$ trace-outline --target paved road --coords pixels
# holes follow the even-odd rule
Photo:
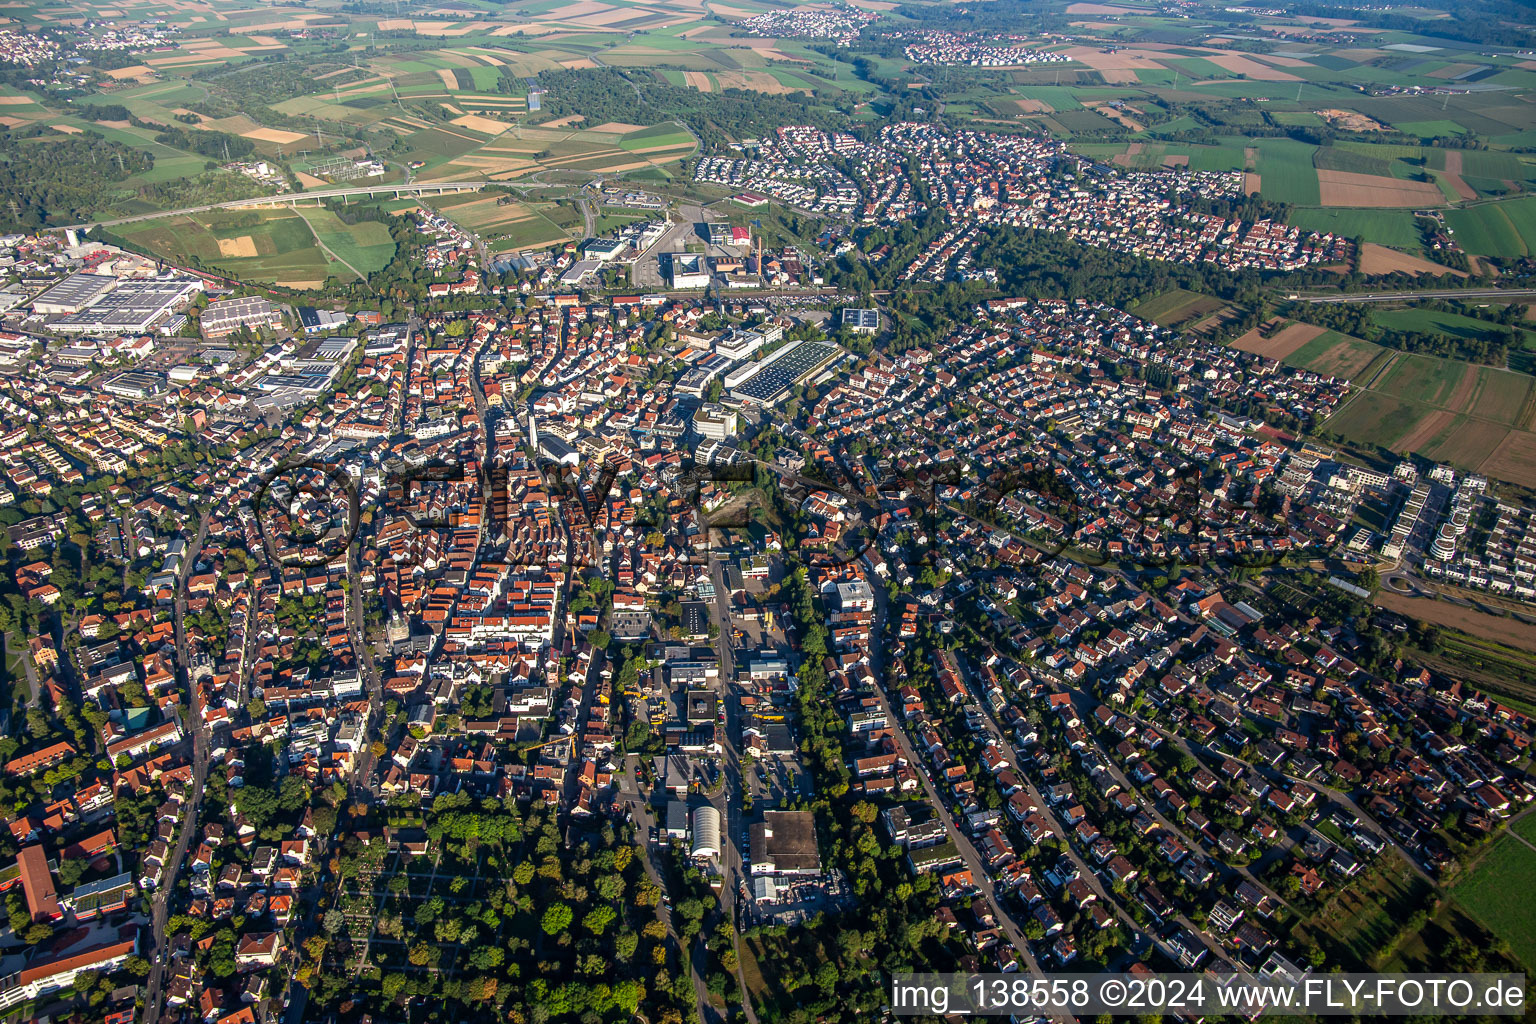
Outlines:
[[[27,705],[29,709],[37,706],[40,699],[40,681],[28,648],[24,646],[12,647],[12,633],[6,632],[3,638],[4,654],[8,661],[13,651],[25,669],[30,695]]]
[[[747,883],[747,870],[742,859],[741,836],[748,828],[741,797],[748,782],[743,778],[737,741],[741,733],[740,706],[731,634],[730,590],[723,571],[724,562],[711,556],[708,569],[715,591],[715,618],[719,628],[717,646],[725,713],[723,772],[725,785],[725,807],[722,817],[722,840],[721,863],[723,874],[721,898],[723,914],[738,925],[733,931],[738,955],[738,978],[743,994],[747,991],[745,976],[740,967],[740,929],[745,908],[733,909],[739,886]],[[758,1024],[750,999],[744,996],[743,1003],[749,1024]]]
[[[1485,289],[1451,289],[1404,292],[1354,293],[1343,293],[1320,296],[1298,295],[1302,301],[1315,304],[1363,303],[1442,298],[1499,298],[1504,299],[1536,296],[1536,289],[1510,289],[1489,288]]]
[[[641,850],[642,864],[648,877],[665,895],[668,891],[666,884],[666,870],[659,858],[666,846],[651,841],[652,829],[658,826],[649,806],[636,781],[640,755],[628,754],[620,777],[618,801],[627,807],[633,820]],[[704,978],[706,963],[700,953],[702,942],[696,943],[694,950],[682,950],[681,939],[669,905],[660,902],[656,907],[657,917],[666,925],[670,939],[686,955],[699,1009],[699,1015],[704,1024],[723,1024],[723,1019],[712,1003]],[[709,929],[707,924],[703,934],[708,934]]]
[[[596,235],[596,221],[591,204],[587,198],[584,196],[576,201],[584,219],[584,237],[591,238]]]
[[[209,747],[207,731],[204,727],[200,686],[193,683],[189,671],[189,651],[184,626],[186,602],[186,584],[206,536],[209,516],[203,513],[196,536],[188,546],[178,579],[173,611],[177,682],[189,692],[189,713],[186,726],[192,737],[193,783],[191,796],[181,822],[178,840],[166,867],[166,874],[153,899],[151,930],[155,948],[151,956],[151,971],[146,988],[144,1021],[159,1020],[165,969],[169,961],[167,925],[169,897],[175,890],[175,883],[197,825],[207,772]]]

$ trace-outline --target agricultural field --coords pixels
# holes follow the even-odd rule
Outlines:
[[[1449,211],[1446,215],[1447,224],[1454,231],[1456,240],[1469,253],[1485,256],[1524,255],[1536,249],[1536,196],[1499,202],[1486,203]]]
[[[199,0],[183,6],[127,4],[121,17],[151,12],[179,29],[175,44],[85,71],[93,83],[73,103],[10,86],[0,89],[0,125],[45,125],[62,134],[91,129],[156,155],[154,168],[129,180],[102,212],[176,208],[181,194],[167,189],[202,174],[209,156],[156,142],[160,126],[188,125],[250,143],[251,156],[297,170],[329,155],[367,153],[388,161],[392,180],[519,180],[547,171],[665,181],[701,146],[720,146],[719,118],[679,97],[722,104],[725,93],[799,103],[805,120],[870,121],[928,99],[944,103],[947,117],[982,128],[1050,133],[1085,155],[1129,170],[1241,171],[1246,189],[1289,207],[1289,223],[1387,247],[1363,272],[1429,271],[1413,209],[1443,207],[1457,238],[1474,257],[1521,256],[1536,249],[1536,159],[1519,149],[1536,146],[1536,74],[1512,53],[1414,33],[1409,12],[1402,27],[1353,35],[1348,22],[1316,33],[1305,19],[1270,13],[1239,17],[1214,9],[1199,24],[1134,6],[1073,15],[1066,0],[1046,5],[1075,19],[1071,39],[1041,43],[1063,62],[1003,68],[921,66],[886,41],[884,33],[916,24],[913,15],[870,3],[881,19],[835,55],[817,39],[752,35],[739,23],[771,7],[755,0],[723,5],[595,0],[566,5],[534,0],[448,12],[422,9],[367,13],[327,0],[294,11],[243,7],[228,0]],[[591,120],[560,102],[581,75],[618,75],[636,99]],[[62,11],[23,3],[12,10],[19,24],[43,30],[61,23]],[[123,106],[132,120],[101,122],[81,113],[88,104]],[[1368,95],[1391,88],[1426,90],[1422,95]],[[512,222],[503,210],[489,225]],[[1447,82],[1469,90],[1444,94]]]
[[[1421,234],[1414,222],[1412,212],[1407,210],[1318,208],[1299,207],[1291,210],[1287,223],[1307,230],[1332,233],[1406,250],[1418,250],[1421,244]]]
[[[570,127],[517,129],[492,136],[475,130],[485,125],[458,125],[454,130],[428,129],[401,140],[410,148],[410,155],[425,165],[418,176],[425,181],[514,180],[545,170],[573,170],[605,175],[662,166],[686,158],[697,149],[691,134],[677,125],[666,123],[650,127],[600,125],[592,129]],[[621,129],[616,131],[599,130],[611,127]]]
[[[371,221],[347,226],[333,214],[323,209],[224,211],[137,222],[115,229],[120,236],[167,258],[245,280],[296,288],[317,287],[329,275],[345,280],[355,278],[348,265],[365,275],[380,269],[393,257],[395,247],[384,224]]]
[[[1178,326],[1209,314],[1224,305],[1221,301],[1212,297],[1181,289],[1176,289],[1148,299],[1132,307],[1129,311],[1140,318],[1153,321],[1163,326]]]
[[[1517,958],[1527,971],[1536,970],[1536,897],[1529,880],[1536,876],[1536,850],[1531,847],[1529,834],[1524,842],[1513,836],[1506,835],[1499,839],[1472,870],[1460,878],[1452,889],[1452,895],[1480,923],[1496,936],[1508,943]]]
[[[1331,331],[1323,331],[1283,357],[1284,362],[1321,374],[1355,382],[1369,380],[1384,364],[1388,351],[1370,342]]]
[[[156,167],[129,187],[175,182],[197,174],[207,158],[155,143],[155,125],[189,124],[249,141],[261,159],[294,164],[330,154],[367,150],[426,180],[518,179],[547,170],[663,178],[696,150],[702,114],[684,127],[675,111],[648,99],[646,81],[712,98],[730,89],[772,98],[795,96],[812,113],[858,121],[882,117],[913,94],[943,101],[949,116],[982,127],[1050,133],[1087,155],[1133,170],[1241,171],[1263,198],[1291,205],[1290,223],[1421,254],[1412,209],[1450,206],[1451,225],[1473,255],[1523,254],[1536,247],[1536,201],[1520,194],[1536,186],[1536,157],[1511,149],[1536,143],[1536,76],[1511,54],[1413,32],[1409,13],[1401,29],[1370,33],[1367,47],[1343,25],[1313,34],[1304,19],[1267,13],[1238,19],[1216,9],[1200,24],[1133,7],[1076,15],[1072,41],[1043,44],[1065,62],[1005,69],[918,66],[879,40],[912,20],[880,3],[869,6],[882,20],[834,57],[812,38],[765,38],[744,32],[739,22],[769,8],[753,0],[717,7],[678,0],[655,4],[602,0],[567,5],[531,0],[449,14],[427,9],[365,14],[328,1],[292,11],[242,7],[229,0],[207,0],[182,6],[127,5],[122,17],[149,10],[181,29],[175,45],[102,67],[88,103],[124,105],[136,121],[94,126],[157,153]],[[579,115],[554,114],[542,79],[622,68],[637,98],[621,118],[629,132],[603,132]],[[65,133],[93,124],[66,105],[6,86],[0,118],[5,125],[52,124]],[[1427,95],[1366,95],[1361,87],[1435,90],[1450,82],[1490,91]],[[60,10],[19,4],[14,17],[40,30],[60,23]]]
[[[1290,362],[1324,373],[1331,366],[1351,370],[1350,380],[1361,387],[1324,425],[1327,431],[1349,440],[1417,454],[1526,486],[1536,483],[1536,464],[1527,459],[1536,448],[1536,434],[1530,433],[1534,378],[1522,373],[1424,355],[1394,353],[1358,339],[1322,335],[1291,355]]]
[[[501,202],[502,196],[471,193],[432,198],[426,202],[460,225],[480,235],[494,251],[516,251],[572,241],[572,225],[567,208],[550,203],[522,201]],[[578,218],[573,225],[581,224]]]
[[[1232,342],[1233,347],[1274,360],[1284,360],[1322,334],[1324,330],[1313,325],[1301,323],[1284,323],[1277,318],[1253,330]]]

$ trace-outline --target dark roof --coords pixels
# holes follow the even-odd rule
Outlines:
[[[751,846],[754,863],[773,866],[777,871],[817,871],[820,867],[813,813],[808,811],[766,811],[764,823],[753,825],[751,829]]]

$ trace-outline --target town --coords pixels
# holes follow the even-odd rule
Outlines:
[[[515,1024],[885,1024],[896,975],[1203,972],[1291,980],[1342,972],[1519,973],[1530,968],[1536,588],[1536,357],[1529,36],[1500,0],[1453,8],[1274,9],[1093,4],[546,5],[224,5],[197,0],[148,10],[16,4],[0,34],[5,234],[0,234],[0,801],[0,1024],[268,1024],[497,1021]]]
[[[889,225],[931,210],[943,210],[956,226],[934,243],[931,255],[908,271],[938,282],[963,273],[966,262],[965,224],[1014,227],[1065,233],[1085,244],[1179,263],[1212,263],[1230,270],[1297,270],[1347,259],[1350,240],[1264,221],[1249,222],[1203,213],[1169,199],[1171,193],[1205,201],[1242,198],[1244,175],[1237,172],[1125,172],[1082,163],[1049,139],[978,132],[949,133],[924,124],[906,123],[882,127],[880,145],[870,145],[844,133],[826,133],[810,127],[782,128],[750,158],[710,157],[698,162],[695,181],[724,185],[817,213],[853,215],[864,223]],[[825,161],[834,155],[856,167],[857,182]],[[907,174],[910,159],[916,161],[916,182]]]
[[[594,280],[609,258],[639,259],[669,224],[527,267],[517,287],[495,284],[460,228],[423,212],[421,257],[445,278],[416,309],[293,307],[87,239],[6,237],[15,297],[3,337],[7,539],[17,566],[8,623],[21,648],[25,725],[6,739],[12,929],[38,951],[3,983],[0,1006],[34,1014],[66,992],[129,976],[104,999],[132,1019],[271,1020],[334,998],[333,975],[373,971],[390,1000],[434,964],[469,977],[463,999],[501,1002],[490,967],[520,954],[519,915],[558,928],[564,915],[508,903],[494,925],[432,920],[428,909],[476,875],[462,845],[470,814],[483,844],[563,821],[578,834],[632,836],[637,854],[619,931],[666,963],[665,942],[726,929],[677,979],[707,1020],[741,968],[741,937],[848,913],[880,882],[875,861],[827,850],[829,828],[899,850],[909,905],[965,950],[960,962],[1006,972],[1141,962],[1297,976],[1328,962],[1321,939],[1298,941],[1283,922],[1389,856],[1429,878],[1536,795],[1519,766],[1532,720],[1486,692],[1384,654],[1395,621],[1361,612],[1378,554],[1417,574],[1536,600],[1529,511],[1492,495],[1486,478],[1406,459],[1382,472],[1300,434],[1339,406],[1345,383],[1160,327],[1101,302],[986,299],[929,346],[893,353],[850,347],[889,329],[884,309],[685,292],[609,295]],[[976,136],[954,141],[906,125],[852,162],[871,177],[911,156],[925,167],[926,203],[976,214],[906,272],[933,281],[984,224],[1091,209],[1150,225],[1132,241],[1098,220],[1067,228],[1090,242],[1222,263],[1331,258],[1333,242],[1177,214],[1158,185],[1055,187],[1037,178],[1050,146]],[[752,168],[700,163],[729,186],[771,190],[777,153],[847,152],[839,138],[786,128]],[[920,202],[903,180],[883,206],[844,212],[878,221]],[[984,151],[1019,178],[973,182],[960,170]]]

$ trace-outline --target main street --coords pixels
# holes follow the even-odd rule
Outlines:
[[[744,927],[751,896],[739,906],[735,902],[742,889],[750,883],[742,855],[742,839],[748,828],[741,799],[747,782],[742,773],[738,745],[742,724],[733,644],[729,586],[723,569],[724,561],[710,552],[708,568],[714,592],[713,616],[718,627],[717,648],[723,702],[726,718],[721,739],[723,749],[724,805],[720,856],[723,878],[721,893],[722,914],[736,925],[736,943],[739,961],[739,929]],[[743,1001],[749,1022],[756,1024],[756,1014],[749,998]],[[738,964],[738,981],[746,992],[745,975]]]
[[[165,876],[154,895],[151,927],[154,949],[150,959],[151,971],[146,984],[144,1021],[159,1019],[166,969],[169,962],[168,903],[197,825],[208,768],[209,743],[203,717],[201,688],[190,674],[190,651],[185,631],[186,585],[205,539],[210,516],[206,512],[201,515],[194,539],[189,543],[178,575],[173,606],[173,621],[177,682],[189,696],[185,730],[191,734],[193,769],[192,789],[180,825],[176,844],[165,866]]]

